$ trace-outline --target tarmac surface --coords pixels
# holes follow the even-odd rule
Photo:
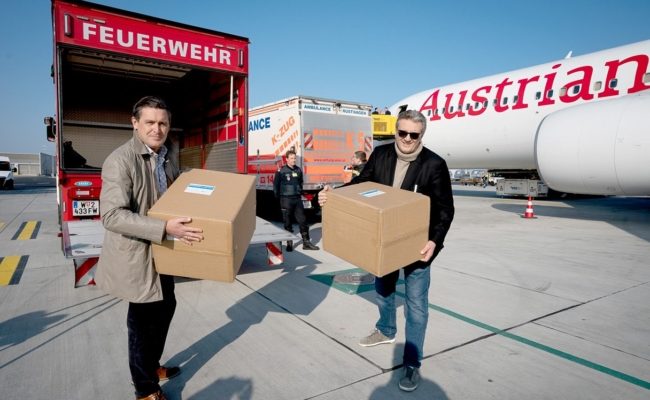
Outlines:
[[[234,284],[178,278],[176,288],[178,304],[162,360],[168,365],[181,365],[183,374],[161,385],[169,399],[261,399],[265,400],[324,399],[650,399],[650,198],[597,198],[534,202],[535,219],[521,219],[527,200],[496,197],[493,189],[454,186],[456,217],[442,252],[431,267],[430,313],[420,387],[412,393],[401,392],[396,385],[400,377],[404,337],[403,307],[399,306],[397,343],[364,348],[357,341],[371,331],[377,318],[373,285],[346,283],[355,267],[323,250],[284,252],[284,265],[269,267],[264,245],[251,245]],[[134,399],[127,362],[126,303],[111,297],[91,285],[74,289],[74,266],[61,252],[54,187],[18,185],[15,191],[0,192],[0,283],[0,335],[0,399]],[[321,226],[317,223],[310,228],[313,242],[320,243]]]

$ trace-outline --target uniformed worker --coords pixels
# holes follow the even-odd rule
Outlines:
[[[285,230],[293,233],[292,215],[298,224],[303,241],[303,249],[308,250],[319,250],[319,247],[311,243],[307,224],[301,197],[302,192],[303,180],[302,170],[296,164],[296,152],[291,148],[286,154],[286,164],[276,172],[274,180],[274,191],[275,197],[279,199]],[[293,251],[293,241],[287,241],[287,251]]]

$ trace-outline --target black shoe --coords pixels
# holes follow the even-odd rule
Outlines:
[[[147,396],[143,397],[136,397],[136,400],[164,400],[168,399],[166,398],[161,390],[158,390],[158,391]]]
[[[166,381],[179,375],[181,371],[179,367],[164,367],[160,366],[157,370],[158,377],[160,382]]]
[[[309,241],[303,241],[303,249],[306,250],[320,250],[320,248]]]
[[[293,250],[293,242],[292,240],[288,240],[287,242],[286,249],[288,252],[292,252]]]
[[[415,367],[407,366],[404,369],[404,374],[399,383],[399,388],[404,391],[409,392],[416,390],[420,382],[420,378],[419,369]]]

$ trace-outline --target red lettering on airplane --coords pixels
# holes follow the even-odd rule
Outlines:
[[[452,93],[446,94],[446,99],[444,111],[444,115],[446,119],[451,119],[457,116],[462,117],[466,115],[462,110],[462,105],[464,102],[465,97],[468,91],[466,90],[460,92],[460,98],[458,103],[458,107],[457,111],[452,113],[454,106],[451,102],[453,94]]]
[[[628,62],[635,61],[637,62],[637,67],[634,79],[634,84],[628,91],[628,93],[634,93],[648,89],[650,86],[643,83],[643,76],[647,70],[648,66],[648,56],[644,54],[639,54],[641,55],[632,56],[622,60],[614,60],[604,63],[608,68],[606,82],[610,82],[613,78],[614,80],[619,66]],[[599,98],[618,95],[618,90],[607,85],[606,86],[605,90],[599,94]]]
[[[583,78],[578,80],[567,83],[564,87],[568,89],[576,86],[580,88],[580,92],[575,96],[571,95],[570,91],[560,95],[560,100],[565,103],[569,103],[578,100],[578,99],[589,100],[593,99],[593,94],[589,93],[589,88],[591,81],[593,73],[593,68],[590,66],[582,66],[568,71],[567,75],[570,75],[574,73],[579,71],[583,72]]]
[[[518,94],[517,95],[518,99],[517,104],[513,105],[512,109],[523,109],[528,107],[528,105],[524,103],[524,97],[526,86],[531,82],[536,82],[539,80],[539,76],[535,76],[530,78],[525,78],[518,80],[519,86]]]
[[[424,102],[419,111],[423,113],[424,111],[429,110],[431,116],[430,121],[440,120],[442,118],[438,114],[437,110],[438,106],[437,104],[438,98],[439,90],[435,90]]]
[[[544,89],[542,93],[542,100],[538,104],[539,106],[550,105],[554,104],[556,102],[552,98],[551,93],[553,85],[557,72],[554,71],[544,76],[546,79],[546,83]],[[557,64],[552,67],[553,70],[559,68],[562,64]]]
[[[530,107],[525,101],[526,89],[533,90],[530,84],[536,82],[543,85],[543,89],[536,98],[538,107],[556,104],[554,98],[563,103],[570,103],[580,100],[588,101],[593,99],[597,96],[590,91],[594,70],[593,66],[587,65],[579,66],[566,72],[565,78],[577,78],[564,84],[559,96],[551,96],[559,68],[563,65],[558,63],[551,67],[552,71],[542,76],[538,75],[517,80],[516,98],[513,105],[509,107],[504,99],[506,88],[514,84],[513,80],[507,77],[500,82],[493,85],[482,86],[476,89],[468,96],[468,90],[462,90],[457,93],[444,93],[444,107],[439,107],[440,89],[434,90],[429,97],[425,99],[419,111],[423,112],[429,111],[429,121],[435,121],[445,119],[461,118],[467,115],[472,116],[479,116],[488,108],[488,96],[492,91],[495,95],[493,101],[494,111],[500,113],[510,109],[516,110]],[[611,83],[616,79],[619,67],[629,63],[636,63],[636,68],[632,86],[627,89],[627,95],[650,89],[650,83],[644,83],[643,78],[648,71],[649,59],[648,54],[637,54],[621,60],[612,60],[605,63],[607,70],[603,91],[597,94],[598,98],[617,96],[622,88],[618,88]],[[467,96],[473,104],[469,104],[464,113],[463,108]]]
[[[488,98],[479,94],[481,91],[485,91],[486,97],[491,90],[491,86],[483,86],[474,91],[471,97],[472,101],[476,104],[482,104],[488,101]],[[468,113],[473,116],[479,115],[483,113],[487,108],[481,106],[477,110],[476,107],[470,107]]]
[[[509,108],[506,106],[502,105],[502,100],[504,88],[513,83],[507,78],[506,77],[503,81],[495,86],[497,89],[496,97],[497,101],[494,108],[496,112],[502,112],[507,110]]]

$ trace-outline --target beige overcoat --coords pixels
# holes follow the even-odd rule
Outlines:
[[[162,300],[162,295],[159,277],[154,267],[151,246],[151,242],[161,243],[165,232],[165,221],[145,216],[157,197],[155,179],[148,150],[134,132],[133,138],[112,152],[104,162],[102,170],[102,190],[100,196],[100,212],[105,231],[104,241],[95,276],[97,286],[108,293],[128,301],[138,303],[150,302]],[[168,183],[176,179],[179,174],[178,165],[170,150],[166,158],[165,167]]]

